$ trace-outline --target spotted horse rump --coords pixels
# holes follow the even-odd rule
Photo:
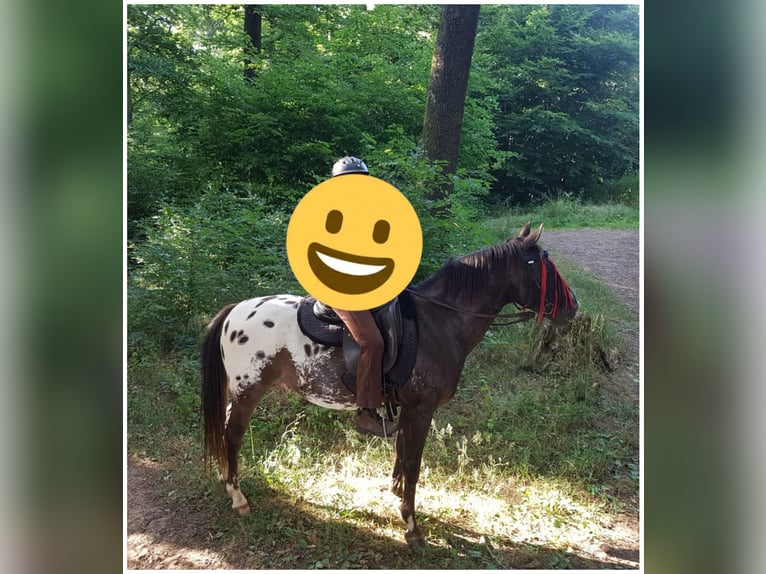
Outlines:
[[[298,308],[303,298],[295,295],[271,295],[242,301],[232,309],[223,325],[220,341],[222,356],[226,362],[229,395],[233,401],[249,393],[265,390],[276,384],[287,390],[299,393],[310,402],[319,406],[336,409],[350,409],[355,407],[355,398],[352,392],[343,385],[341,378],[344,371],[341,358],[343,353],[334,347],[316,342],[304,335],[298,326],[297,316]]]

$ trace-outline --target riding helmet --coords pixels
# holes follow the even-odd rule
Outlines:
[[[332,177],[355,173],[369,175],[369,172],[365,163],[359,158],[351,156],[345,156],[334,163],[332,170]]]

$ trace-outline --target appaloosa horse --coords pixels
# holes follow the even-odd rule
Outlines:
[[[417,357],[410,379],[395,391],[395,402],[402,408],[396,435],[392,490],[401,500],[400,513],[407,526],[405,538],[413,546],[425,542],[415,520],[415,494],[423,450],[435,409],[452,399],[466,358],[507,303],[529,310],[524,317],[564,324],[575,316],[578,306],[576,298],[538,243],[544,226],[531,233],[527,222],[517,237],[446,263],[436,274],[409,290],[415,300],[418,329]],[[203,346],[203,405],[206,461],[209,457],[217,461],[235,512],[246,514],[250,507],[240,489],[237,468],[239,450],[252,413],[266,391],[278,384],[325,408],[355,409],[355,395],[340,381],[345,369],[341,348],[318,345],[302,333],[297,323],[297,309],[301,296],[277,295],[251,299],[224,307],[209,325]]]

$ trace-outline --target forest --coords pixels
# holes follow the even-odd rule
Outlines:
[[[284,264],[284,231],[292,209],[309,189],[327,177],[334,160],[349,153],[364,158],[373,174],[401,189],[423,216],[424,252],[421,276],[481,240],[480,218],[561,198],[638,206],[639,63],[637,6],[481,5],[471,63],[456,169],[446,175],[425,152],[421,140],[432,59],[441,13],[440,6],[348,5],[128,5],[128,187],[127,216],[132,295],[137,306],[154,316],[165,315],[174,310],[177,319],[212,309],[226,298],[226,291],[295,288]],[[148,284],[154,285],[158,308],[150,310],[139,305]],[[433,193],[447,177],[450,191],[434,210]],[[160,303],[163,285],[169,300]],[[140,338],[148,330],[131,330]]]
[[[394,443],[357,435],[347,412],[318,408],[288,394],[268,394],[258,406],[241,449],[242,490],[253,504],[248,517],[235,517],[213,472],[203,470],[200,410],[200,345],[206,326],[223,305],[260,295],[303,292],[288,266],[284,235],[294,207],[309,190],[329,177],[333,163],[345,154],[361,157],[373,175],[399,188],[419,214],[424,252],[414,282],[424,280],[449,259],[506,239],[528,220],[549,230],[617,231],[638,253],[640,92],[639,7],[635,5],[483,5],[474,8],[475,27],[448,28],[448,7],[432,5],[127,5],[127,205],[127,342],[128,566],[138,568],[581,568],[636,567],[638,562],[639,406],[638,314],[577,262],[556,258],[556,265],[581,302],[580,322],[561,340],[528,323],[492,328],[468,358],[454,399],[438,411],[430,429],[418,489],[418,516],[429,544],[422,554],[407,552],[389,486]],[[444,49],[468,45],[465,95],[435,70]],[[431,114],[437,80],[446,81],[446,94],[461,104],[454,121],[435,122]]]

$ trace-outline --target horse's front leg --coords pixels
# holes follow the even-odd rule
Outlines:
[[[395,439],[395,459],[392,476],[391,492],[401,499],[404,495],[404,479],[402,467],[403,437],[403,433],[398,432]]]
[[[403,520],[407,526],[405,538],[410,547],[419,547],[424,545],[424,538],[417,525],[415,518],[415,494],[420,468],[423,450],[430,426],[434,409],[421,406],[413,408],[403,407],[399,421],[400,425],[396,438],[396,458],[392,482],[392,491],[401,498],[400,512]]]

